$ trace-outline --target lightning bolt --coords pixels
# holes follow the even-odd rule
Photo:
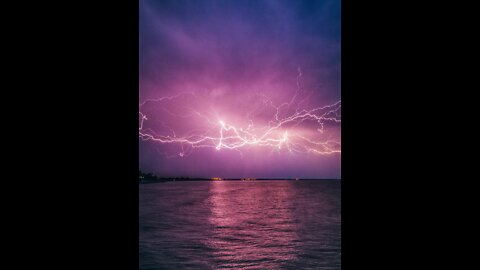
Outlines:
[[[167,157],[185,157],[192,153],[196,148],[211,148],[217,151],[224,150],[236,150],[241,152],[242,149],[256,147],[268,148],[272,151],[277,152],[286,151],[290,153],[305,153],[321,155],[327,155],[341,153],[341,144],[337,136],[327,135],[329,129],[335,129],[339,130],[341,122],[341,100],[329,105],[311,108],[305,108],[308,100],[308,94],[303,95],[300,79],[303,75],[299,67],[296,79],[296,92],[289,101],[276,106],[269,96],[262,93],[255,94],[260,103],[254,110],[248,112],[246,119],[247,125],[237,125],[219,117],[215,111],[216,118],[206,113],[202,113],[192,108],[185,110],[185,114],[181,115],[166,109],[168,103],[183,98],[193,99],[198,98],[193,92],[180,93],[176,95],[154,99],[148,99],[139,104],[139,138],[144,141],[151,141],[163,144],[179,145],[182,150],[173,156],[166,154]],[[162,128],[162,132],[156,132],[150,128],[146,127],[149,118],[143,109],[149,103],[153,103],[165,113],[182,118],[196,118],[206,124],[205,128],[200,130],[192,129],[181,136],[177,136],[175,129],[160,121]],[[271,111],[271,118],[265,125],[255,121],[255,115]],[[305,128],[301,128],[304,123],[308,123]]]

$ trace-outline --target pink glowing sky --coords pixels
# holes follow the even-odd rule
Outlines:
[[[140,169],[162,176],[214,177],[233,178],[250,177],[263,178],[340,178],[340,134],[341,115],[340,78],[340,1],[140,1],[140,90],[139,121]]]

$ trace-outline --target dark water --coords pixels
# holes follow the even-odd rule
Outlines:
[[[140,185],[140,269],[340,269],[340,222],[340,180],[322,180],[320,181],[257,181],[253,182],[231,181],[207,182],[172,182]]]

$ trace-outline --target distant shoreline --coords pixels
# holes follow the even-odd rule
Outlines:
[[[145,180],[139,181],[139,184],[161,183],[168,182],[183,182],[202,181],[213,182],[232,181],[245,182],[266,181],[316,181],[337,180],[337,181],[342,179],[266,179],[244,180],[240,179],[242,178],[228,179],[216,180],[199,178],[185,179],[175,179],[171,178],[169,179],[149,180]]]

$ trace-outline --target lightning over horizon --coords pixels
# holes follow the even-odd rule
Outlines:
[[[309,109],[302,108],[297,105],[292,113],[279,117],[283,110],[290,108],[298,97],[300,87],[299,78],[301,74],[300,69],[297,78],[297,91],[290,101],[276,106],[264,95],[257,94],[263,106],[260,110],[271,108],[271,118],[265,126],[255,125],[254,119],[250,118],[254,111],[246,115],[247,126],[237,126],[223,120],[208,117],[214,113],[214,108],[209,112],[204,113],[185,107],[185,111],[191,111],[190,116],[170,114],[181,118],[192,117],[205,124],[205,128],[201,131],[192,131],[183,136],[178,136],[172,128],[168,128],[159,133],[150,128],[143,128],[148,119],[146,113],[141,111],[146,103],[154,103],[156,107],[164,109],[162,103],[171,102],[186,96],[195,97],[195,93],[181,93],[174,96],[146,100],[139,104],[139,136],[141,140],[162,143],[179,144],[181,151],[176,155],[164,154],[168,157],[186,157],[196,148],[206,148],[238,150],[248,147],[269,147],[274,152],[283,149],[289,152],[301,152],[319,154],[332,154],[341,152],[339,140],[322,138],[325,131],[324,123],[340,125],[341,121],[340,111],[341,107],[341,101],[326,106]],[[314,129],[311,138],[302,135],[298,130],[298,126],[307,121],[315,121],[317,125],[309,128]],[[303,104],[304,100],[300,100],[299,104]]]
[[[163,175],[181,175],[213,177],[271,177],[339,178],[341,149],[340,40],[340,7],[337,1],[249,1],[190,1],[155,1],[145,0],[140,2],[140,81],[139,124],[140,168]]]

